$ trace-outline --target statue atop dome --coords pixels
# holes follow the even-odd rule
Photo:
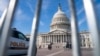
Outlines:
[[[59,2],[58,9],[59,10],[61,11],[61,4]]]

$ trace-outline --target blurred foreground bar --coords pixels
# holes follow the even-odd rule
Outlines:
[[[1,33],[1,32],[5,19],[7,13],[7,9],[5,9],[0,19],[0,35]]]
[[[1,37],[0,42],[0,56],[7,56],[7,51],[8,43],[9,39],[8,41],[10,34],[10,29],[13,19],[14,12],[15,6],[17,2],[17,0],[10,0],[9,7],[8,5],[7,15],[4,17],[5,19],[2,29],[2,31],[0,37]]]
[[[78,30],[77,21],[78,21],[76,17],[75,4],[74,0],[69,0],[70,9],[71,15],[71,27],[72,33],[71,31],[72,35],[72,46],[73,52],[73,56],[81,56],[80,41],[80,39],[78,34]]]
[[[33,19],[32,27],[30,40],[28,53],[28,56],[36,56],[37,52],[36,40],[37,38],[36,39],[37,35],[38,27],[40,14],[42,2],[42,0],[37,0],[38,3],[37,4],[35,15]]]
[[[93,2],[92,0],[83,0],[84,5],[87,18],[87,20],[89,27],[89,31],[90,29],[91,36],[93,40],[92,40],[94,47],[94,56],[100,56],[100,40],[99,29],[99,25],[98,24],[96,15],[94,11]]]

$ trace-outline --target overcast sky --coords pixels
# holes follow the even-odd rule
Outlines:
[[[16,11],[14,16],[14,20],[12,26],[12,27],[16,27],[17,29],[25,34],[29,34],[31,31],[32,20],[33,20],[35,10],[36,6],[36,4],[37,0],[19,0],[17,5],[16,7]],[[70,18],[70,13],[68,0],[43,0],[40,19],[39,25],[39,29],[38,27],[40,33],[41,32],[49,32],[50,30],[50,25],[54,14],[57,12],[59,2],[61,5],[62,9],[65,13],[69,20]],[[83,4],[82,1],[83,0],[75,0],[76,11],[77,13],[77,17],[79,29],[79,31],[88,30],[87,22],[86,21],[86,17]],[[1,16],[4,10],[7,6],[9,2],[9,0],[0,0],[0,16]],[[100,8],[100,1],[98,0],[94,0],[94,5],[97,13],[96,13],[98,17],[99,18],[100,18],[99,16],[100,14],[100,10],[99,12]],[[100,20],[100,19],[98,20],[99,22]]]

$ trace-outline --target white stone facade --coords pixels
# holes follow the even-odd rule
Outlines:
[[[81,46],[84,48],[93,48],[92,39],[90,33],[86,31],[84,31],[79,34],[80,36],[81,42]]]
[[[53,32],[48,33],[44,34],[42,34],[38,35],[38,39],[37,43],[38,41],[37,45],[42,47],[43,48],[47,48],[50,43],[53,43],[53,48],[58,48],[56,47],[63,48],[67,43],[68,41],[71,45],[72,44],[71,41],[71,33],[59,32],[58,34],[55,30],[55,33]],[[79,33],[80,37],[81,47],[84,48],[93,48],[92,39],[90,35],[90,33],[85,31],[86,32],[83,32]]]
[[[71,36],[70,33],[61,32],[61,33],[60,32],[59,33],[55,31],[55,32],[50,32],[46,34],[41,34],[38,36],[38,39],[41,39],[41,40],[38,40],[38,43],[37,43],[38,45],[41,46],[42,48],[47,48],[48,45],[51,43],[53,43],[53,46],[54,48],[59,47],[60,48],[60,47],[64,47],[66,45],[66,41],[68,41],[69,43],[71,43]],[[56,33],[55,32],[56,32]]]
[[[41,48],[47,48],[50,43],[52,43],[53,48],[63,48],[67,43],[72,44],[71,41],[71,28],[69,19],[67,17],[63,11],[62,12],[60,5],[58,8],[58,11],[54,14],[51,25],[50,26],[50,32],[46,33],[38,34],[37,39],[37,45],[38,47],[41,46]],[[84,32],[79,33],[80,37],[81,47],[84,48],[92,48],[93,47],[91,37],[89,33],[89,32],[84,31]]]

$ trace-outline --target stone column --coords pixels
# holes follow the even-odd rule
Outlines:
[[[53,34],[52,36],[52,44],[53,42]]]
[[[59,43],[61,43],[60,34],[59,36]]]
[[[57,34],[56,36],[56,44],[57,42]]]
[[[44,37],[42,37],[42,41],[44,44]]]
[[[66,34],[65,37],[65,44],[67,40]]]
[[[62,40],[61,38],[63,44],[63,35],[61,35],[62,37],[61,36]]]
[[[54,35],[53,33],[53,44],[55,42]]]
[[[57,43],[57,35],[55,35],[55,43]]]
[[[48,41],[47,36],[46,34],[45,38],[46,36],[46,42],[47,44],[47,39]]]
[[[56,34],[56,43],[58,43],[58,36]]]
[[[62,42],[63,38],[63,35],[61,35],[61,43],[64,43]]]
[[[63,42],[63,34],[62,36],[62,44]]]
[[[65,39],[66,39],[64,34],[64,42],[65,44]]]
[[[54,42],[53,35],[52,36],[52,44]]]
[[[62,35],[60,35],[60,41],[62,44]]]
[[[51,34],[50,36],[50,44],[51,42]]]
[[[59,44],[59,39],[60,39],[58,34],[58,42]]]
[[[53,42],[52,35],[51,36],[51,42]]]
[[[61,43],[61,35],[59,35],[59,43]]]
[[[47,36],[47,44],[48,42],[48,34]]]
[[[46,41],[47,39],[45,34],[45,36],[45,43],[46,45]]]
[[[52,43],[52,35],[50,35],[50,39]]]
[[[45,41],[44,39],[45,43],[46,43],[46,37],[44,35],[44,37]]]
[[[45,36],[43,36],[44,38],[44,44],[45,42]]]
[[[55,44],[55,35],[53,35],[53,38]]]
[[[50,41],[50,36],[48,34],[48,44]]]
[[[52,41],[52,35],[50,35],[50,44]]]
[[[69,36],[67,34],[67,38],[68,40],[67,41],[69,42]]]
[[[64,37],[65,37],[63,34],[63,43],[65,43],[64,41]]]
[[[46,43],[46,35],[45,37],[45,45]]]

